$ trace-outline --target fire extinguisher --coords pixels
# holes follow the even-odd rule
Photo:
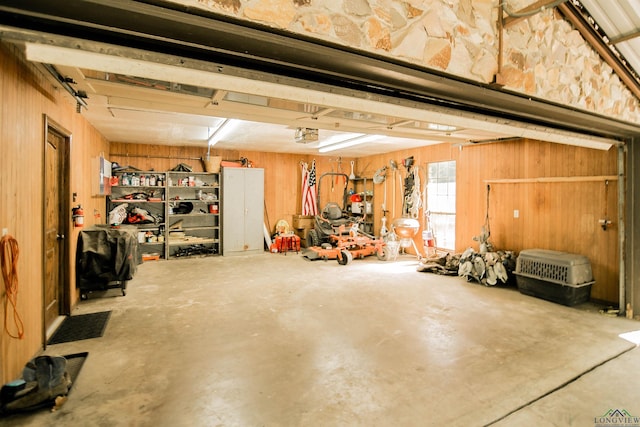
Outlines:
[[[74,226],[75,227],[83,227],[84,223],[84,212],[81,205],[75,206],[77,207],[72,208],[72,215]]]

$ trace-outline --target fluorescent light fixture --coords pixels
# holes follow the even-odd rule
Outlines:
[[[319,153],[324,153],[345,148],[373,141],[378,140],[385,136],[379,135],[365,135],[349,139],[341,142],[319,148]]]
[[[361,137],[367,134],[355,133],[347,133],[345,134],[341,134],[332,136],[322,141],[318,144],[318,148],[326,147],[332,145],[336,144],[352,139]]]
[[[230,134],[235,128],[238,125],[239,121],[232,119],[225,119],[213,132],[208,139],[208,146],[211,147],[213,146],[222,139]]]

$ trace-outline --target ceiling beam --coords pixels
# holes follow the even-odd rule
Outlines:
[[[211,101],[205,106],[211,106],[209,105],[215,106],[219,105],[219,104],[224,98],[227,95],[228,91],[219,89],[216,89],[213,94],[212,98],[211,96]]]
[[[632,32],[618,36],[619,37],[612,38],[610,39],[610,43],[615,45],[624,42],[640,37],[640,31],[638,30]]]
[[[316,120],[320,117],[322,117],[336,110],[334,109],[336,108],[323,108],[316,112],[312,115],[312,119],[316,119]]]

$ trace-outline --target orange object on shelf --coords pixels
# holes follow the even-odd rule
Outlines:
[[[242,164],[238,162],[234,161],[221,161],[220,165],[222,166],[220,167],[232,167],[237,168],[242,167]]]

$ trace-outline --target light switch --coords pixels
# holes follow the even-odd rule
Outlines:
[[[515,218],[519,218],[519,210],[515,209],[513,212],[513,217]]]

